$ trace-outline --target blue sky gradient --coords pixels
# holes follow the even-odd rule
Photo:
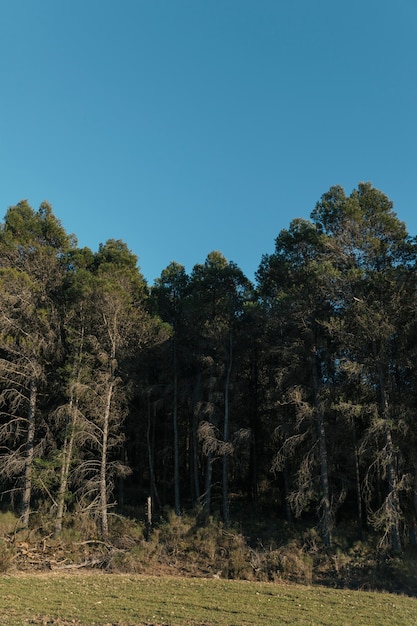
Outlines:
[[[184,264],[188,272],[194,264],[203,262],[210,250],[220,250],[252,279],[264,253],[273,252],[275,236],[296,217],[308,217],[316,202],[333,184],[341,184],[349,194],[359,181],[370,181],[394,201],[395,209],[412,235],[417,235],[417,208],[415,184],[417,165],[417,4],[416,0],[352,0],[343,3],[331,0],[90,0],[16,0],[0,3],[0,69],[1,103],[0,130],[0,213],[24,198],[36,209],[45,198],[68,231],[77,235],[80,245],[95,249],[109,238],[123,239],[139,259],[139,264],[150,285],[171,260]]]

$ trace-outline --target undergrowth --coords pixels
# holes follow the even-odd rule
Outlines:
[[[72,568],[99,568],[108,572],[232,579],[263,582],[293,582],[307,585],[318,584],[339,588],[394,591],[415,595],[417,587],[417,549],[410,545],[402,555],[395,556],[379,551],[376,539],[370,535],[363,541],[357,541],[353,529],[342,525],[334,535],[332,549],[326,551],[316,528],[298,526],[275,520],[249,521],[227,529],[219,518],[211,517],[203,524],[198,514],[177,516],[169,509],[151,529],[147,529],[144,522],[131,517],[112,514],[110,518],[110,536],[103,541],[95,521],[81,516],[70,518],[59,536],[53,536],[51,520],[46,517],[33,517],[30,530],[19,528],[19,521],[9,513],[0,513],[0,573],[12,570],[64,570]]]

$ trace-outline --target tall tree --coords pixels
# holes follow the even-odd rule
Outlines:
[[[102,537],[107,536],[109,530],[108,523],[109,497],[113,489],[115,474],[127,472],[117,453],[123,441],[123,425],[129,394],[129,383],[126,373],[127,364],[134,351],[145,345],[149,338],[149,332],[147,327],[148,315],[143,305],[146,294],[146,284],[137,267],[137,257],[131,253],[122,241],[110,240],[100,247],[94,259],[94,282],[91,297],[90,325],[88,339],[89,351],[93,355],[95,380],[92,384],[92,391],[88,413],[94,427],[97,456],[94,463],[88,465],[94,469],[91,479],[91,485],[96,490]]]
[[[54,217],[51,207],[44,202],[36,213],[25,200],[9,209],[0,230],[0,277],[2,292],[0,311],[0,372],[2,383],[2,428],[3,452],[0,465],[0,473],[7,476],[15,487],[21,489],[21,519],[24,526],[28,525],[32,492],[34,459],[42,452],[42,443],[37,435],[39,389],[44,390],[53,364],[57,364],[61,351],[61,338],[59,308],[60,289],[65,275],[68,270],[68,257],[75,240],[68,236],[59,221]]]
[[[89,296],[88,323],[85,347],[93,361],[91,366],[95,378],[89,382],[90,393],[85,397],[83,410],[91,425],[91,434],[83,463],[79,466],[79,472],[91,502],[98,512],[102,536],[106,537],[109,531],[108,511],[116,477],[128,472],[121,453],[124,440],[123,422],[126,416],[133,385],[134,367],[135,361],[142,350],[151,345],[165,340],[166,336],[158,320],[148,313],[146,304],[147,286],[137,266],[137,257],[129,251],[124,241],[110,240],[99,248],[92,265],[92,282]]]
[[[360,183],[347,199],[340,187],[331,188],[321,199],[312,214],[318,229],[330,238],[335,260],[339,268],[343,270],[342,284],[344,297],[341,301],[345,323],[345,340],[349,338],[340,351],[340,358],[355,364],[368,384],[368,407],[374,406],[365,438],[367,445],[376,440],[380,442],[380,448],[376,452],[376,465],[381,466],[386,480],[387,492],[380,509],[372,515],[376,524],[388,538],[395,552],[401,549],[400,524],[401,516],[400,495],[406,486],[406,481],[399,476],[398,469],[401,464],[398,452],[401,432],[399,417],[403,410],[397,405],[400,395],[395,392],[400,378],[399,346],[403,341],[400,330],[404,312],[412,310],[409,285],[414,283],[412,269],[413,250],[405,226],[397,217],[387,196],[367,183]]]
[[[173,330],[171,340],[172,384],[172,412],[173,434],[174,480],[174,501],[176,514],[180,515],[181,509],[180,476],[179,416],[179,386],[181,353],[184,348],[182,341],[184,334],[184,303],[187,295],[189,279],[183,266],[173,261],[162,273],[160,278],[156,280],[152,292],[156,305],[157,311],[161,318],[171,324]]]
[[[67,282],[65,291],[66,301],[62,320],[64,332],[65,356],[60,383],[63,390],[63,403],[59,405],[55,412],[57,427],[56,445],[58,450],[59,472],[59,484],[56,497],[57,507],[55,522],[55,533],[59,534],[62,529],[66,504],[71,495],[71,476],[76,460],[81,461],[85,442],[91,438],[91,423],[85,413],[91,392],[91,387],[94,380],[93,357],[89,349],[89,334],[91,330],[92,298],[94,287],[94,277],[88,269],[74,259],[72,265],[74,269]],[[89,252],[91,262],[94,255]],[[73,256],[79,258],[79,251]],[[81,256],[85,259],[86,250]]]
[[[209,254],[204,264],[194,266],[191,276],[191,299],[194,309],[194,323],[199,332],[200,346],[200,359],[209,383],[205,400],[200,406],[203,414],[209,418],[204,420],[200,431],[203,441],[207,459],[206,473],[205,506],[208,512],[210,506],[212,459],[213,453],[222,457],[222,489],[223,517],[226,525],[230,525],[229,494],[229,459],[233,450],[231,435],[230,399],[234,361],[235,338],[240,320],[243,314],[244,303],[250,296],[251,285],[240,269],[233,263],[226,260],[221,253],[214,251]],[[221,438],[215,435],[216,429],[221,433]]]
[[[293,407],[289,431],[279,426],[277,432],[283,440],[275,461],[275,468],[283,469],[288,462],[298,460],[295,488],[287,495],[297,516],[318,499],[322,535],[325,546],[330,546],[333,521],[329,475],[326,416],[329,383],[332,375],[331,342],[325,327],[335,308],[335,295],[332,287],[334,271],[325,254],[325,239],[311,222],[299,219],[292,221],[289,229],[281,231],[276,240],[275,254],[264,258],[258,273],[259,286],[262,299],[269,312],[273,335],[280,344],[273,346],[275,377],[279,382],[278,395],[273,402]],[[318,485],[313,479],[317,468],[319,479]]]

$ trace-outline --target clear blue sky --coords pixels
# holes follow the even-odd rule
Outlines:
[[[173,259],[189,270],[216,249],[238,264],[251,280],[263,254],[273,252],[275,236],[296,217],[308,217],[318,198],[334,184],[341,184],[349,194],[359,181],[370,181],[394,201],[396,211],[412,235],[417,235],[417,0],[160,0],[5,0],[0,3],[0,210],[2,218],[8,207],[26,198],[36,210],[45,198],[68,231],[77,235],[80,245],[95,249],[109,238],[123,239],[139,258],[139,265],[150,284]]]

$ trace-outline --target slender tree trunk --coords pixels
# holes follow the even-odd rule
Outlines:
[[[353,457],[355,474],[355,481],[357,518],[357,529],[358,539],[361,540],[363,535],[363,514],[362,493],[361,486],[360,463],[355,423],[355,419],[353,416],[350,421],[352,436]]]
[[[399,523],[399,501],[397,487],[397,478],[394,466],[394,450],[391,430],[386,424],[386,433],[385,437],[386,441],[387,466],[388,484],[388,495],[387,502],[388,518],[390,526],[390,530],[392,547],[395,552],[401,552],[401,543]]]
[[[233,347],[233,340],[232,333],[230,330],[229,337],[229,360],[226,375],[224,399],[224,429],[223,438],[226,445],[229,441],[230,437],[230,424],[229,405],[230,383],[232,367]],[[223,520],[226,527],[230,527],[230,513],[229,490],[229,455],[227,449],[226,452],[223,456],[222,477],[223,516]]]
[[[355,475],[356,490],[357,506],[357,528],[358,536],[359,540],[362,540],[363,534],[363,509],[362,502],[361,485],[360,472],[359,457],[356,440],[355,436],[354,449]]]
[[[147,441],[148,457],[148,461],[150,480],[150,487],[151,497],[155,499],[160,508],[160,501],[156,483],[154,467],[153,452],[153,448],[151,438],[151,425],[152,421],[151,414],[151,406],[150,393],[148,393],[147,422]]]
[[[317,429],[319,442],[320,468],[322,495],[321,508],[322,506],[322,536],[325,547],[331,547],[331,511],[328,472],[327,451],[326,444],[325,427],[321,405],[319,398],[319,371],[318,356],[316,352],[313,357],[313,382],[315,409],[317,421]]]
[[[62,529],[64,511],[69,475],[72,459],[75,433],[76,417],[76,406],[74,409],[74,403],[73,398],[70,399],[69,416],[67,427],[68,431],[65,437],[62,452],[62,461],[60,477],[60,483],[57,498],[57,511],[54,528],[55,534],[59,534]]]
[[[108,536],[108,512],[107,489],[107,455],[108,445],[109,429],[111,405],[114,387],[114,381],[110,380],[107,393],[103,419],[102,440],[101,462],[100,469],[100,508],[101,530],[102,537],[105,538]]]
[[[414,473],[414,480],[412,496],[411,509],[409,527],[409,536],[410,544],[414,546],[417,545],[417,475]]]
[[[210,516],[211,510],[211,502],[212,480],[212,453],[208,451],[206,459],[206,472],[205,481],[204,504],[204,515],[206,522]]]
[[[395,456],[391,429],[389,425],[389,419],[388,403],[386,395],[384,374],[381,363],[379,363],[379,380],[380,394],[381,412],[385,427],[385,461],[388,480],[388,495],[385,501],[386,503],[387,523],[388,523],[392,547],[395,552],[401,552],[400,523],[400,510],[397,486],[397,478],[394,465]]]
[[[292,523],[293,519],[291,509],[288,498],[289,490],[288,464],[288,462],[286,458],[285,461],[283,469],[284,486],[285,498],[285,506],[286,518],[288,522]]]
[[[181,510],[180,497],[179,463],[179,445],[178,422],[178,374],[177,353],[176,336],[174,336],[174,343],[173,347],[174,355],[174,390],[173,413],[174,452],[174,487],[175,509],[176,515],[180,515]]]
[[[257,509],[258,493],[258,448],[260,421],[258,413],[258,378],[257,355],[256,355],[251,369],[249,407],[249,423],[252,435],[251,440],[250,447],[249,470],[248,483],[250,486],[249,496],[255,510]]]
[[[198,438],[197,436],[198,422],[196,410],[193,410],[192,417],[192,431],[191,435],[192,445],[192,480],[194,492],[195,503],[200,502],[201,497],[198,454]],[[198,372],[194,390],[194,407],[196,406],[200,397],[201,377],[201,373]]]
[[[70,395],[68,418],[66,427],[67,431],[64,440],[62,452],[62,462],[60,476],[60,482],[57,500],[57,511],[54,530],[55,534],[59,534],[62,529],[64,511],[70,470],[72,461],[76,424],[77,420],[78,404],[77,392],[72,388]],[[72,378],[78,384],[80,381],[82,356],[84,348],[85,325],[83,308],[80,312],[82,322],[80,332],[80,341],[78,348],[77,355],[72,374]]]
[[[37,396],[37,388],[36,381],[32,379],[30,382],[29,393],[28,425],[25,455],[25,467],[23,489],[21,508],[21,518],[23,526],[27,527],[29,523],[31,494],[32,488],[32,476],[34,453],[35,429],[35,419]]]

